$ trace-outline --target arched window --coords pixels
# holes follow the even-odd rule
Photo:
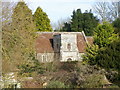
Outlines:
[[[67,44],[67,48],[70,52],[71,47],[71,44],[69,44],[71,43]]]

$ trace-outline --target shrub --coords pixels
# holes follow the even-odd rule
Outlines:
[[[77,68],[77,62],[76,61],[72,62],[74,61],[70,62],[61,62],[61,67],[59,68],[67,71],[71,71],[69,72],[76,70]]]
[[[38,74],[43,74],[45,72],[45,68],[43,68],[42,64],[38,62],[39,61],[35,59],[35,61],[34,59],[32,63],[31,63],[19,65],[18,68],[20,70],[19,74],[21,75],[32,76],[31,74],[34,72],[36,72]]]
[[[94,75],[90,75],[89,77],[86,77],[85,82],[79,87],[86,88],[101,88],[105,81],[104,82],[103,75],[92,74]]]
[[[68,88],[70,86],[68,86],[63,83],[59,81],[50,81],[46,87],[47,88]]]

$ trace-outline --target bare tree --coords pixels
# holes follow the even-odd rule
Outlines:
[[[99,17],[102,21],[110,21],[110,22],[114,20],[119,17],[120,17],[120,0],[119,2],[115,2],[111,1],[110,2],[102,1],[100,2],[95,2],[95,3],[93,7],[94,11]]]
[[[2,24],[3,26],[7,24],[11,21],[12,11],[16,4],[15,2],[2,2],[2,16],[0,18],[2,18]]]
[[[57,21],[57,23],[53,23],[52,26],[54,30],[60,31],[64,25],[64,23],[68,22],[69,23],[70,22],[70,18],[69,17],[65,19],[62,19],[62,18]]]

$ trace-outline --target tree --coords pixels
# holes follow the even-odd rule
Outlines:
[[[16,4],[17,3],[9,2],[2,2],[2,13],[0,17],[0,18],[2,21],[2,42],[1,40],[2,44],[2,48],[1,46],[2,50],[2,69],[3,67],[2,71],[5,72],[10,71],[12,65],[10,65],[10,61],[11,63],[8,52],[9,51],[11,47],[9,47],[10,43],[11,39],[12,40],[11,36],[12,38],[11,26],[12,18],[11,18],[13,10]]]
[[[71,30],[74,32],[81,32],[82,30],[82,26],[83,16],[81,10],[82,9],[78,9],[75,11],[74,9],[73,14],[71,17],[72,17],[71,22]]]
[[[114,28],[115,26],[115,31],[117,34],[118,32],[120,36],[120,18],[117,18],[116,20],[112,22],[113,26]]]
[[[100,47],[100,48],[103,47],[107,46],[108,45],[115,39],[116,39],[116,34],[114,34],[114,30],[113,26],[109,23],[107,22],[103,22],[103,23],[98,25],[94,32],[95,36],[94,34],[94,43]]]
[[[36,30],[39,31],[52,31],[51,24],[50,26],[50,21],[46,13],[44,12],[43,11],[40,7],[38,7],[35,12],[33,16],[34,21],[36,25]]]
[[[65,24],[64,22],[64,26],[61,30],[61,31],[66,32],[71,32],[71,30],[70,23],[66,22]]]
[[[14,2],[15,3],[11,2],[2,2],[1,6],[2,4],[2,15],[0,17],[2,21],[2,26],[6,25],[6,24],[10,23],[12,18],[11,19],[13,8],[15,7],[16,3]]]
[[[95,31],[94,40],[95,40],[93,45],[92,46],[88,46],[86,50],[86,54],[83,56],[83,60],[89,64],[91,65],[95,65],[99,67],[103,68],[108,71],[113,71],[111,70],[117,71],[117,73],[116,77],[113,78],[117,80],[119,79],[120,80],[120,55],[119,56],[120,52],[120,37],[116,34],[114,34],[114,27],[113,29],[112,24],[105,22],[97,26],[97,27]]]
[[[120,72],[120,38],[117,39],[113,42],[111,43],[107,46],[103,48],[101,48],[98,52],[98,54],[96,58],[97,62],[96,60],[97,65],[99,65],[99,66],[104,68],[107,69],[112,69],[117,71]]]
[[[110,21],[110,22],[114,20],[119,17],[120,17],[120,0],[119,2],[115,2],[111,1],[111,2],[102,1],[100,2],[96,2],[93,7],[95,13],[99,16],[102,21]]]
[[[86,35],[88,36],[92,36],[94,31],[94,28],[96,28],[98,24],[99,20],[95,17],[94,16],[92,12],[91,13],[91,9],[90,12],[87,11],[83,13],[83,22],[82,27],[84,28],[82,28]]]
[[[9,36],[8,38],[3,40],[4,48],[3,47],[3,52],[6,52],[3,54],[7,57],[4,58],[9,61],[10,61],[10,64],[9,64],[12,71],[17,69],[17,65],[20,65],[26,63],[32,62],[32,58],[35,57],[34,42],[35,44],[35,26],[33,22],[32,13],[30,9],[29,9],[25,3],[26,2],[18,2],[18,3],[14,9],[13,12],[12,17],[12,21],[9,27],[5,30],[9,32]]]
[[[95,17],[94,18],[92,11],[91,13],[91,9],[89,13],[87,10],[83,13],[82,13],[80,9],[78,9],[75,11],[74,9],[73,13],[72,18],[70,23],[66,23],[68,22],[64,23],[64,28],[63,26],[62,31],[75,32],[79,32],[84,31],[87,36],[89,36],[93,35],[93,31],[94,29],[98,24],[99,20]]]
[[[91,47],[91,45],[88,46],[86,50],[86,54],[83,56],[83,60],[89,63],[89,64],[96,65],[98,62],[97,57],[99,54],[98,53],[101,48],[104,48],[109,45],[115,40],[118,38],[117,35],[118,34],[114,34],[114,30],[113,26],[109,23],[107,22],[103,22],[103,23],[98,25],[95,30],[94,33],[94,43]]]
[[[86,49],[86,53],[87,54],[83,55],[83,61],[84,61],[91,65],[96,65],[96,57],[98,54],[99,46],[97,45],[92,44],[94,45],[90,46],[92,45],[88,45],[88,47]]]

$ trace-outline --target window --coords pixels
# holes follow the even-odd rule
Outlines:
[[[47,60],[47,56],[46,55],[42,55],[42,62],[46,62]]]
[[[71,48],[71,44],[70,43],[67,45],[67,49],[70,51]]]

